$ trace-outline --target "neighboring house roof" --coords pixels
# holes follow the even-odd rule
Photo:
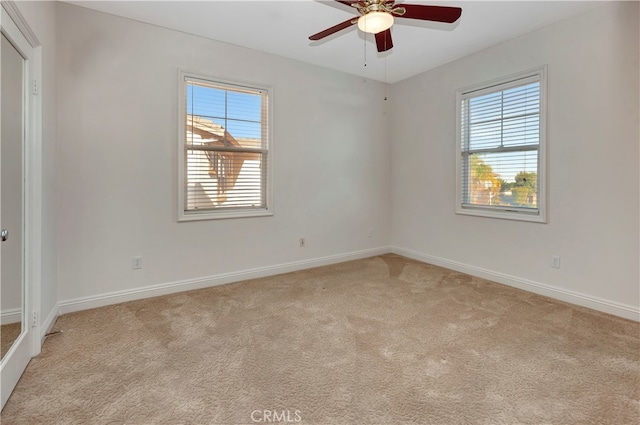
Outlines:
[[[200,136],[205,142],[204,144],[222,147],[225,146],[232,146],[238,148],[260,148],[260,140],[253,138],[236,138],[227,131],[222,125],[218,124],[211,120],[199,116],[187,115],[186,125],[187,131]]]

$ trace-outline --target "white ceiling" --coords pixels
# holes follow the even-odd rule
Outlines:
[[[358,12],[354,9],[336,2],[312,0],[258,1],[237,0],[231,1],[70,1],[69,3],[176,30],[262,51],[380,81],[393,83],[531,31],[580,13],[601,3],[592,1],[445,1],[401,0],[396,3],[406,3],[455,6],[463,9],[461,18],[454,24],[433,23],[399,18],[392,28],[394,48],[383,54],[377,53],[373,36],[369,33],[365,41],[361,32],[354,26],[317,42],[308,41],[309,36],[348,19]]]

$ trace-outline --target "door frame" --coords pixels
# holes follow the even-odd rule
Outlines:
[[[0,10],[0,30],[25,58],[26,78],[24,101],[25,115],[25,132],[23,143],[24,169],[23,173],[24,219],[23,292],[22,331],[0,364],[1,386],[0,392],[1,406],[3,407],[31,358],[39,354],[44,336],[41,329],[41,317],[39,317],[41,286],[42,222],[42,95],[42,46],[14,2],[2,0]]]

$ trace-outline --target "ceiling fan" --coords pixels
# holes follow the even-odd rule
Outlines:
[[[378,52],[383,52],[389,50],[393,47],[390,28],[394,22],[394,17],[449,23],[455,22],[461,15],[463,9],[456,7],[419,5],[415,4],[396,4],[396,0],[333,0],[354,8],[360,13],[360,17],[350,19],[309,37],[310,40],[319,40],[349,27],[357,23],[359,29],[365,32],[375,34],[376,43]]]

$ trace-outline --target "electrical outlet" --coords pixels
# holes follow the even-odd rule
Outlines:
[[[560,256],[555,255],[551,257],[551,267],[555,268],[559,268],[561,267]]]
[[[300,238],[299,241],[299,246],[301,247],[305,247],[305,238]]]
[[[142,269],[143,265],[143,259],[141,256],[137,256],[132,258],[132,269],[136,270],[138,269]]]
[[[373,229],[370,228],[368,231],[368,236],[369,238],[373,237]]]

